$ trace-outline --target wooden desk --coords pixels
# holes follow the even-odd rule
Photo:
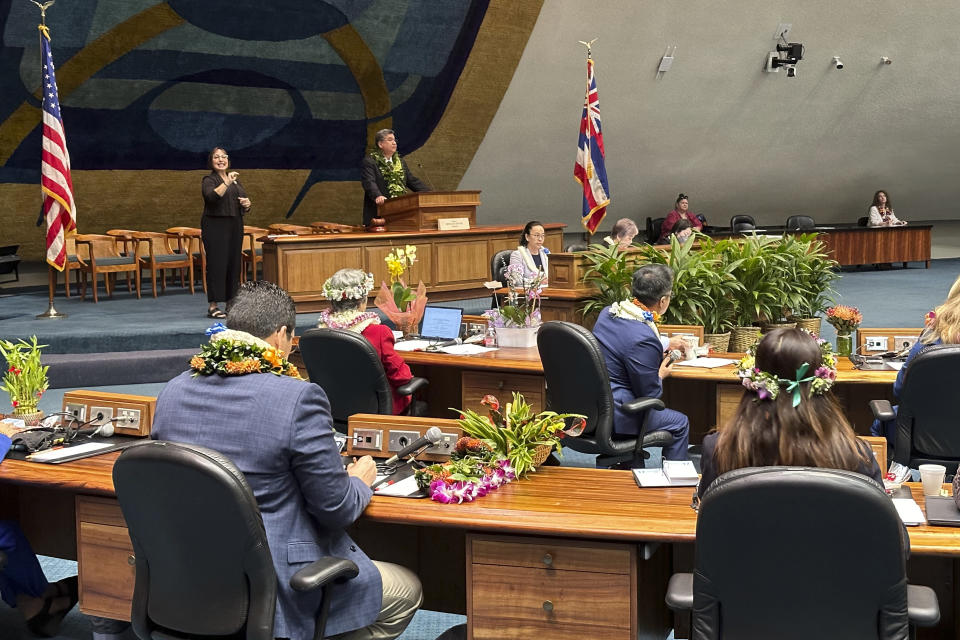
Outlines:
[[[514,482],[471,504],[455,505],[375,496],[354,531],[358,542],[373,558],[403,562],[418,572],[424,583],[428,609],[473,611],[474,638],[526,638],[546,632],[545,637],[663,638],[672,622],[662,598],[669,573],[689,568],[697,514],[689,507],[693,488],[638,489],[627,471],[545,467],[524,481]],[[36,517],[53,515],[50,504],[31,502],[30,490],[59,494],[75,504],[81,603],[83,612],[125,619],[133,586],[134,568],[127,560],[133,553],[113,495],[111,468],[117,453],[52,467],[8,459],[0,467],[6,506],[16,506],[22,523],[38,552],[45,553],[50,532]],[[920,631],[920,637],[954,638],[954,609],[960,540],[955,529],[925,526],[909,528],[912,554],[910,573],[912,581],[936,587],[943,615],[940,627]],[[442,606],[445,594],[466,592],[466,606]],[[923,507],[919,484],[911,487]],[[550,613],[540,607],[545,600],[552,602]]]
[[[497,251],[516,248],[523,226],[504,225],[500,226],[482,226],[467,230],[449,231],[427,231],[268,236],[263,239],[263,259],[264,279],[274,282],[289,292],[296,304],[298,312],[317,311],[327,307],[327,302],[322,293],[322,285],[333,273],[342,268],[356,268],[373,273],[376,283],[389,282],[384,257],[395,248],[413,244],[418,247],[417,262],[411,269],[411,281],[422,280],[426,286],[429,298],[432,302],[483,297],[489,294],[482,284],[490,279],[490,259]],[[544,224],[546,233],[545,245],[552,251],[561,251],[564,223]]]
[[[401,352],[402,358],[420,375],[431,380],[425,394],[433,417],[453,417],[448,408],[472,408],[479,411],[481,397],[489,392],[503,399],[512,391],[522,392],[535,409],[543,409],[545,397],[542,365],[536,347],[526,348],[505,348],[473,356],[456,356],[440,353],[416,352]],[[691,443],[699,443],[705,433],[731,416],[744,392],[733,365],[713,369],[674,366],[670,377],[664,380],[664,400],[668,407],[681,411],[691,419]],[[866,436],[873,419],[868,404],[871,399],[892,399],[892,387],[897,371],[858,371],[847,358],[840,358],[834,393],[857,432]],[[743,354],[717,354],[721,357],[739,358]]]

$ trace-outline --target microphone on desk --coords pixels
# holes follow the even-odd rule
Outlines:
[[[444,347],[456,345],[463,344],[464,340],[458,337],[454,339],[436,342],[437,343],[431,343],[428,348],[432,350],[437,350]]]
[[[393,466],[403,458],[423,448],[437,444],[442,439],[443,434],[439,427],[434,426],[428,429],[424,435],[401,449],[393,456],[387,459],[384,464],[387,466]]]

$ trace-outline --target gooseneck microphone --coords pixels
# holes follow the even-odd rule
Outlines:
[[[423,165],[418,158],[416,165],[419,169],[421,174],[425,180],[432,191],[437,191],[434,185],[427,175],[426,171],[423,166]]]
[[[387,466],[393,466],[403,458],[423,448],[437,444],[443,437],[442,431],[435,426],[428,429],[424,435],[401,449],[393,456],[387,459],[384,464]]]

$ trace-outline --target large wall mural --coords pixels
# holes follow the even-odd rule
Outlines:
[[[80,229],[89,233],[92,214],[106,227],[117,226],[99,207],[122,208],[115,215],[173,223],[196,214],[199,177],[182,172],[202,169],[208,149],[224,144],[255,197],[255,211],[274,221],[291,214],[300,221],[322,217],[351,221],[359,211],[359,161],[371,145],[373,132],[386,126],[397,130],[402,155],[421,150],[435,135],[457,92],[481,95],[492,117],[509,79],[473,90],[463,82],[472,56],[506,31],[522,45],[507,56],[510,76],[541,5],[535,1],[518,31],[515,12],[495,0],[278,0],[266,3],[249,0],[61,0],[47,11],[69,149],[76,178]],[[34,93],[39,85],[37,7],[25,0],[0,0],[3,39],[0,53],[0,189],[23,199],[23,189],[39,183],[40,107]],[[128,192],[138,173],[155,177],[176,200],[150,193],[133,199]],[[434,181],[455,189],[469,158],[455,174],[438,168]],[[321,199],[306,197],[320,183]],[[479,140],[490,121],[479,121]]]

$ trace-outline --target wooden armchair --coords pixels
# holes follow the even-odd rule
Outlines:
[[[192,256],[194,265],[194,273],[199,272],[203,290],[205,293],[207,289],[206,280],[206,259],[205,250],[202,242],[201,231],[199,228],[187,227],[173,227],[166,230],[166,233],[176,237],[178,241],[178,247],[181,247]]]
[[[292,235],[310,235],[314,234],[313,227],[282,223],[275,223],[268,226],[268,229],[271,234]]]
[[[157,271],[160,271],[161,290],[165,292],[166,282],[166,271],[171,269],[180,271],[181,286],[186,286],[184,270],[186,270],[189,277],[189,286],[191,294],[195,293],[194,282],[194,258],[187,245],[182,242],[182,238],[178,235],[161,232],[134,232],[131,236],[139,242],[137,253],[140,266],[151,270],[152,297],[157,297]]]
[[[242,250],[242,259],[241,282],[246,281],[247,271],[247,266],[251,266],[251,279],[255,281],[258,277],[258,266],[262,261],[262,256],[263,252],[261,238],[269,234],[268,230],[263,228],[251,226],[244,226],[244,236]]]
[[[136,285],[135,290],[138,299],[140,296],[140,269],[136,257],[132,252],[127,255],[121,254],[120,247],[125,241],[122,236],[117,236],[94,234],[79,234],[73,237],[76,244],[78,261],[84,273],[81,291],[81,297],[85,299],[87,282],[86,273],[91,275],[94,303],[98,302],[97,275],[103,272],[106,292],[112,298],[113,290],[113,279],[116,273],[124,272],[128,274],[133,273]]]
[[[72,270],[76,272],[76,282],[78,295],[80,294],[81,288],[81,277],[86,278],[86,272],[82,267],[82,263],[79,258],[75,235],[65,237],[66,251],[66,260],[64,268],[64,285],[66,298],[71,298],[70,276]]]

